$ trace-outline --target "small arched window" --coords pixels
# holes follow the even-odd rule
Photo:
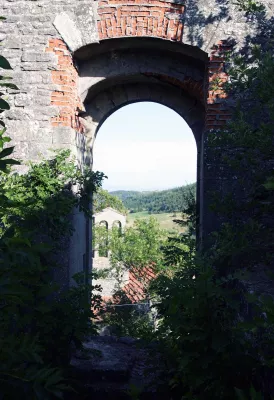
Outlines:
[[[100,226],[99,235],[100,236],[99,241],[99,257],[108,257],[108,225],[107,221],[100,221],[99,226]]]
[[[107,229],[105,230],[108,230],[108,222],[106,221],[100,221],[99,225],[102,226],[103,226]]]
[[[120,236],[122,232],[122,223],[118,220],[117,220],[113,222],[112,227],[112,228],[117,229],[118,229]]]

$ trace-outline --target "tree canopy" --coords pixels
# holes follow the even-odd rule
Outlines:
[[[180,187],[167,190],[146,192],[130,191],[123,190],[111,192],[111,194],[121,199],[123,203],[126,208],[133,212],[147,211],[151,213],[179,212],[186,206],[185,195],[191,192],[195,197],[196,193],[196,182],[188,185]]]
[[[127,210],[122,201],[116,196],[111,194],[106,190],[105,190],[101,188],[93,195],[93,213],[95,213],[99,212],[108,207],[110,207],[126,215],[127,211]]]

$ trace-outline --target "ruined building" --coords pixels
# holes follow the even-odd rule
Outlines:
[[[183,117],[189,125],[196,140],[198,156],[197,174],[199,221],[199,237],[202,242],[214,224],[214,218],[208,209],[208,192],[212,189],[223,190],[221,167],[208,151],[205,139],[209,129],[223,127],[230,116],[229,104],[222,91],[222,85],[227,79],[224,55],[231,45],[241,48],[256,31],[256,23],[247,23],[247,16],[230,1],[209,0],[40,0],[1,0],[1,14],[7,18],[0,26],[0,35],[3,40],[1,52],[10,62],[13,68],[14,83],[18,85],[19,91],[10,90],[11,110],[5,113],[6,124],[16,146],[16,156],[28,160],[37,160],[39,153],[49,156],[49,148],[70,148],[80,164],[92,165],[92,147],[99,127],[109,115],[122,106],[137,101],[154,101],[169,107]],[[75,233],[70,244],[66,280],[70,280],[72,273],[90,268],[90,223],[76,210],[74,216]],[[274,6],[272,0],[264,0],[268,15],[274,15]]]

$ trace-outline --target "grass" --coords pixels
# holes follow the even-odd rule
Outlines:
[[[127,226],[132,226],[135,220],[138,219],[147,219],[152,216],[153,217],[157,219],[159,223],[161,228],[170,231],[176,231],[180,233],[184,232],[185,228],[181,227],[173,222],[173,219],[180,219],[180,214],[175,215],[171,213],[149,214],[146,210],[141,212],[128,214],[127,219]]]

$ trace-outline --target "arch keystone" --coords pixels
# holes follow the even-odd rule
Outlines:
[[[92,43],[99,43],[99,38],[97,28],[97,3],[93,1],[92,5],[85,5],[77,6],[74,14],[68,14],[65,12],[58,14],[55,18],[53,24],[61,36],[64,41],[72,52],[73,52],[85,45]]]

